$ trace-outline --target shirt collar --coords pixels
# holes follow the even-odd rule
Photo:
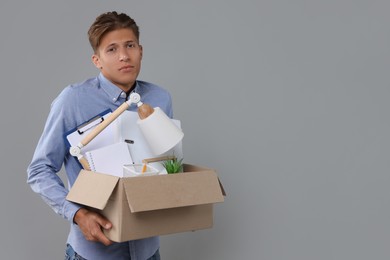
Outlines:
[[[102,73],[100,73],[98,77],[99,83],[102,88],[107,94],[114,103],[120,98],[125,98],[126,96],[125,92],[123,91],[118,87],[106,78],[104,77]],[[140,88],[138,81],[136,81],[135,84],[136,84],[134,89],[133,92],[139,92]]]

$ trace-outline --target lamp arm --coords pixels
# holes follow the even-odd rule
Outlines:
[[[81,143],[83,147],[87,145],[90,142],[100,133],[117,118],[131,105],[126,102],[125,102],[121,105],[113,112],[102,122],[95,127],[90,133],[81,140]]]
[[[90,171],[91,169],[87,159],[85,157],[81,156],[78,158],[78,159],[84,170],[86,170]]]
[[[84,146],[80,143],[78,143],[77,146],[72,146],[70,149],[70,154],[78,159],[84,170],[90,170],[90,166],[87,160],[81,153],[81,148]]]

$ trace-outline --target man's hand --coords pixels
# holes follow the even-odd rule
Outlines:
[[[105,218],[101,215],[95,212],[82,208],[77,211],[74,218],[74,222],[79,226],[85,238],[89,241],[93,241],[100,242],[107,246],[113,243],[106,237],[102,231],[102,229],[108,230],[112,228],[112,224]]]

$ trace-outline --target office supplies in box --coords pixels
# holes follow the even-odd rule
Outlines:
[[[212,228],[213,222],[213,204],[223,202],[225,193],[214,170],[192,165],[184,164],[184,173],[124,178],[82,170],[66,198],[70,201],[96,209],[113,223],[113,228],[105,233],[107,237],[113,241],[118,242],[168,234]]]
[[[126,177],[136,177],[151,176],[160,174],[160,170],[152,165],[150,164],[129,164],[123,166],[123,176]],[[166,174],[166,170],[164,173]]]

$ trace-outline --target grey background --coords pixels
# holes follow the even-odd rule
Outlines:
[[[143,69],[139,78],[162,85],[172,93],[176,118],[181,119],[185,135],[184,144],[185,162],[216,168],[228,194],[225,202],[215,206],[215,224],[213,229],[162,237],[162,259],[260,259],[269,260],[390,259],[390,218],[389,131],[389,49],[390,1],[381,0],[305,0],[179,1],[58,1],[40,0],[23,2],[4,0],[0,2],[0,50],[2,133],[0,198],[2,207],[0,244],[2,259],[62,259],[69,224],[59,217],[27,186],[25,171],[42,130],[51,102],[65,86],[96,75],[97,71],[90,61],[91,52],[86,35],[87,29],[97,15],[104,11],[117,10],[132,15],[141,27],[141,41],[144,47]]]

